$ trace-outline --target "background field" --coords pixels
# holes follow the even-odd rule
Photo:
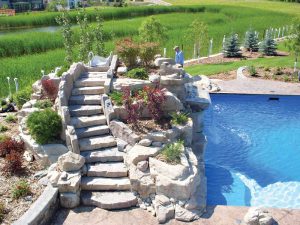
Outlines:
[[[199,19],[207,23],[209,28],[209,37],[214,39],[213,53],[220,52],[221,50],[223,36],[234,32],[238,33],[242,43],[246,29],[251,27],[259,31],[261,38],[266,28],[272,27],[281,27],[291,23],[293,19],[299,15],[300,9],[297,13],[289,8],[298,8],[294,4],[290,3],[274,2],[278,9],[275,13],[274,8],[270,9],[264,7],[271,4],[268,2],[260,1],[261,6],[257,3],[250,1],[248,7],[242,6],[247,4],[243,1],[228,1],[222,1],[223,5],[219,5],[219,1],[211,0],[213,1],[184,1],[185,4],[201,4],[196,7],[192,6],[186,7],[142,7],[129,13],[128,8],[123,11],[119,9],[107,9],[111,14],[107,13],[107,18],[104,25],[106,35],[107,47],[109,51],[113,50],[115,41],[126,36],[130,36],[137,40],[138,28],[144,19],[152,13],[168,28],[168,40],[161,46],[167,48],[167,56],[173,57],[172,47],[175,45],[183,45],[186,58],[191,58],[193,54],[193,44],[186,39],[187,29],[190,23],[195,19]],[[6,96],[8,87],[6,77],[19,78],[21,89],[29,85],[41,76],[41,68],[48,72],[55,67],[63,64],[64,55],[62,39],[58,30],[55,32],[29,32],[0,35],[0,81],[2,85],[0,87],[0,96]],[[187,70],[195,74],[202,73],[211,74],[223,68],[235,68],[237,64],[192,67]],[[46,13],[38,13],[38,18],[48,18],[50,22],[56,14]],[[29,15],[20,15],[21,20],[28,21],[32,20],[34,14]],[[204,46],[200,55],[207,56],[208,46]],[[75,35],[74,44],[78,39],[78,28],[74,27]],[[116,19],[109,15],[122,12]],[[281,63],[286,59],[278,60],[278,62],[274,61],[274,64]],[[175,3],[180,3],[180,1],[169,1]],[[20,19],[13,19],[19,22]],[[75,58],[76,56],[76,46],[75,49]],[[94,11],[90,9],[91,13]]]

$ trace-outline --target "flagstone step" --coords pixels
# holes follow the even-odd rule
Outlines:
[[[110,147],[113,147],[117,145],[117,143],[114,137],[110,135],[101,135],[103,136],[99,136],[87,138],[79,139],[79,147],[81,151],[86,151],[98,149]]]
[[[82,78],[99,78],[106,79],[107,77],[107,72],[86,72],[88,73],[84,73],[79,77]]]
[[[108,163],[101,163],[91,164],[87,164],[87,176],[94,177],[126,177],[128,174],[128,170],[124,163],[122,162],[110,162]]]
[[[75,116],[89,116],[94,115],[101,114],[103,110],[101,105],[70,105],[69,107],[70,115],[74,117]]]
[[[76,96],[71,96],[69,100],[69,104],[72,105],[101,105],[101,96],[99,95],[74,95]]]
[[[81,182],[81,189],[83,190],[87,190],[106,191],[111,191],[126,190],[130,190],[131,188],[130,181],[128,177],[115,178],[97,177],[90,177],[84,176],[86,177],[82,177]]]
[[[76,133],[78,138],[85,138],[95,136],[107,134],[111,131],[107,125],[99,125],[97,126],[93,126],[82,128],[80,128],[76,129]]]
[[[110,148],[98,149],[91,151],[84,151],[80,153],[85,159],[86,163],[103,162],[123,162],[124,158],[124,153],[119,151],[118,151],[117,147],[114,147]]]
[[[104,87],[98,86],[94,87],[83,87],[75,88],[72,90],[72,94],[73,96],[80,95],[97,95],[104,94],[105,90]]]
[[[75,82],[74,86],[78,88],[81,87],[91,87],[100,86],[104,86],[105,80],[107,79],[101,78],[92,78],[86,77],[88,78],[81,78],[75,81]]]
[[[71,117],[71,125],[72,125],[76,128],[82,128],[91,126],[96,125],[106,125],[107,123],[106,117],[103,115],[100,115],[96,116],[89,116],[75,117]]]
[[[134,193],[124,191],[106,192],[99,192],[83,191],[81,194],[81,200],[83,205],[90,206],[95,206],[104,209],[118,209],[129,208],[137,205],[137,198],[132,194]]]

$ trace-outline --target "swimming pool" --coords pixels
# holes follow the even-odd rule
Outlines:
[[[251,206],[277,207],[284,208],[300,208],[300,96],[275,96],[253,95],[211,94],[212,105],[205,115],[205,126],[204,131],[208,138],[208,142],[205,155],[208,197],[208,205],[228,205]]]

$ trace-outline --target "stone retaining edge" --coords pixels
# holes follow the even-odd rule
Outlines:
[[[58,207],[59,203],[58,198],[58,188],[55,188],[50,185],[48,185],[43,192],[39,197],[31,206],[17,221],[12,224],[15,225],[44,225],[49,224],[50,221],[53,215],[56,211]]]

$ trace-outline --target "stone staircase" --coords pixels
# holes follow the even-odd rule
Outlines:
[[[116,139],[111,135],[109,127],[101,105],[101,96],[105,91],[104,84],[107,79],[107,72],[89,72],[83,74],[74,82],[74,86],[72,90],[72,94],[69,99],[69,108],[71,119],[71,124],[75,129],[76,134],[78,138],[78,142],[80,153],[86,160],[86,171],[81,180],[81,201],[83,205],[94,206],[106,209],[118,209],[131,207],[137,205],[137,200],[131,191],[130,181],[128,177],[128,170],[124,163],[123,152],[118,151]]]

